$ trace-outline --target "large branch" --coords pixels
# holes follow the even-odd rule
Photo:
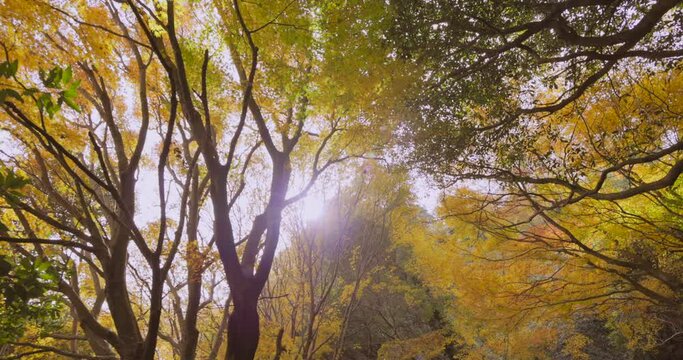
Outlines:
[[[19,244],[25,243],[26,244],[37,244],[54,245],[74,248],[78,248],[92,253],[96,252],[95,248],[78,242],[66,240],[57,240],[41,238],[20,238],[16,237],[0,236],[0,241],[5,242]]]

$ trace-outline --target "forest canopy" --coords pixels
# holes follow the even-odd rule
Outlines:
[[[556,1],[460,0],[0,0],[0,359],[309,359],[683,359],[683,3],[679,0],[560,0]]]

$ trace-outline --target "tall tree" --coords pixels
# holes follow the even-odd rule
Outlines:
[[[236,1],[180,2],[107,1],[67,3],[57,1],[3,2],[3,32],[8,68],[21,62],[23,71],[9,73],[2,89],[3,124],[13,144],[25,154],[7,152],[3,160],[32,181],[27,197],[6,200],[12,204],[16,223],[5,242],[34,243],[38,254],[24,253],[30,259],[41,259],[40,246],[67,247],[64,263],[73,258],[88,265],[91,274],[82,278],[97,290],[94,306],[79,293],[80,284],[64,278],[59,288],[78,313],[74,314],[97,355],[153,359],[160,335],[166,337],[184,359],[196,356],[203,273],[210,262],[201,260],[214,245],[229,285],[232,308],[228,322],[228,359],[253,359],[259,336],[257,301],[268,277],[279,240],[283,209],[301,199],[326,169],[349,158],[362,157],[387,130],[370,131],[372,111],[379,106],[378,96],[390,74],[385,66],[390,61],[370,40],[356,46],[350,41],[361,28],[376,39],[383,34],[362,22],[342,23],[349,13],[362,13],[383,25],[382,3],[356,3],[342,8],[326,3],[275,2],[266,7]],[[184,249],[187,268],[187,302],[184,310],[175,311],[181,327],[177,343],[160,332],[165,289],[179,293],[169,276],[179,249]],[[158,218],[140,209],[152,190],[158,194]],[[99,320],[105,301],[115,329]],[[132,296],[128,276],[133,277],[142,290]],[[156,177],[156,184],[140,184],[137,176]],[[211,211],[210,221],[201,221],[203,208]],[[202,237],[208,226],[210,235]]]
[[[398,54],[422,69],[423,78],[411,90],[403,137],[410,142],[411,163],[437,178],[449,194],[441,213],[451,225],[452,244],[441,244],[460,260],[446,279],[460,285],[461,316],[467,342],[487,341],[483,351],[525,357],[548,350],[528,344],[530,336],[553,338],[551,328],[560,329],[548,319],[537,320],[544,311],[554,315],[617,302],[623,308],[634,306],[646,321],[629,335],[630,339],[654,337],[663,358],[677,356],[679,336],[680,272],[678,208],[680,175],[683,170],[678,92],[681,52],[681,1],[588,1],[532,2],[399,1],[392,2],[396,17],[390,39]],[[425,252],[424,270],[432,272],[439,256],[420,246]],[[450,283],[421,272],[441,289],[447,290]],[[497,332],[497,320],[506,325]]]
[[[500,339],[500,332],[509,334],[510,349],[533,352],[523,342],[540,329],[532,325],[540,322],[554,331],[560,332],[574,317],[583,318],[595,316],[609,322],[615,333],[626,338],[632,351],[648,350],[662,358],[678,357],[680,353],[681,296],[680,180],[675,170],[680,162],[680,100],[680,69],[637,78],[626,75],[612,77],[613,82],[589,91],[591,101],[578,101],[572,109],[544,117],[536,123],[523,152],[511,158],[491,162],[490,167],[511,165],[525,175],[482,182],[454,192],[444,200],[442,214],[453,229],[451,251],[459,260],[456,265],[468,269],[454,279],[459,286],[460,306],[474,318],[496,314],[488,324],[492,343]],[[567,187],[569,183],[581,183],[588,191]],[[548,346],[556,337],[550,336],[537,345]],[[554,324],[546,315],[565,319]],[[673,186],[662,185],[672,175]],[[623,309],[629,309],[628,320],[624,318]],[[495,322],[503,328],[495,331]],[[502,345],[495,351],[503,353]]]

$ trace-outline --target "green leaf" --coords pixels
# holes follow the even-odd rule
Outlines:
[[[63,91],[62,94],[65,98],[67,98],[72,99],[76,97],[77,93],[76,89],[74,88],[68,88],[68,89]]]
[[[23,91],[23,95],[28,96],[30,96],[39,92],[39,90],[35,88],[30,88]]]
[[[64,102],[71,108],[78,112],[80,112],[80,108],[78,104],[74,102],[72,98],[68,97],[64,97]]]
[[[0,176],[0,188],[4,189],[13,190],[17,190],[28,184],[29,180],[17,174],[10,170],[7,170],[4,176]]]
[[[65,103],[71,108],[80,113],[80,107],[75,101],[78,93],[77,92],[80,83],[79,79],[69,83],[65,90],[61,92],[61,100]],[[71,72],[70,67],[66,69]],[[69,79],[72,77],[69,75]]]
[[[51,102],[47,107],[46,105],[46,110],[50,118],[51,117],[52,118],[60,109],[60,104]]]
[[[46,75],[44,71],[41,71],[40,76],[41,74],[41,79],[44,85],[49,88],[59,88],[59,83],[61,82],[63,70],[59,67],[54,67]]]
[[[61,72],[61,80],[62,84],[68,84],[71,80],[73,75],[72,68],[69,66]]]
[[[42,272],[44,272],[49,268],[50,264],[49,262],[43,261],[39,259],[37,259],[35,263],[35,267],[37,271]]]
[[[69,89],[78,90],[78,89],[80,86],[80,80],[75,80],[69,84]]]
[[[0,64],[0,76],[7,78],[10,78],[16,75],[18,68],[18,60],[15,60],[11,62],[6,61]]]
[[[46,111],[50,117],[53,117],[56,112],[60,109],[60,104],[53,102],[51,94],[47,93],[43,93],[38,99],[38,103],[39,109]]]
[[[20,102],[24,102],[23,101],[20,94],[14,90],[12,89],[3,89],[1,90],[0,91],[0,104],[4,104],[7,100],[9,98],[14,98]]]
[[[18,60],[14,60],[11,64],[10,62],[10,72],[11,76],[17,75],[16,74],[18,70]]]

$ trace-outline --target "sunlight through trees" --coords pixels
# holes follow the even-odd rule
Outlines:
[[[566,0],[552,1],[380,0],[317,1],[295,0],[0,0],[0,359],[335,359],[683,359],[683,3],[679,0]]]

